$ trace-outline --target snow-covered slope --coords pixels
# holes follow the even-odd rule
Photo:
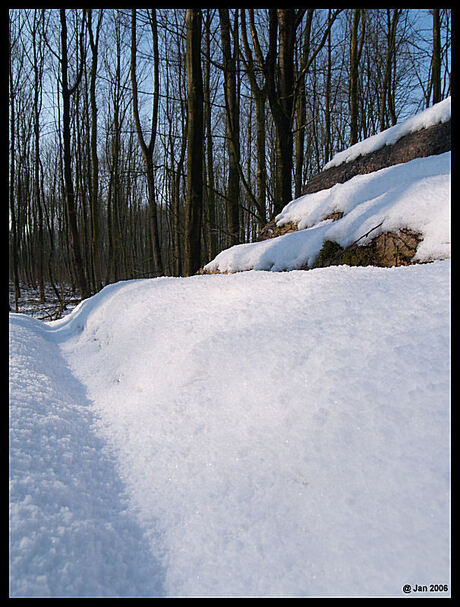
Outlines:
[[[305,195],[289,203],[275,219],[278,226],[291,222],[298,224],[299,231],[259,242],[237,245],[223,251],[204,267],[205,272],[238,272],[252,269],[278,271],[297,269],[304,266],[312,266],[326,240],[332,240],[345,247],[360,239],[360,245],[364,245],[380,234],[407,228],[422,234],[423,239],[418,246],[414,261],[428,261],[448,258],[450,254],[450,204],[451,153],[415,159],[409,162],[388,167],[366,175],[358,175],[346,182],[318,192]],[[336,221],[326,219],[332,212],[342,211],[344,216]]]
[[[290,223],[297,224],[299,231],[263,241],[234,246],[220,253],[203,268],[206,273],[246,271],[250,269],[280,271],[312,267],[325,241],[331,240],[345,247],[359,240],[361,246],[383,233],[408,229],[423,235],[413,259],[414,263],[448,258],[450,254],[450,200],[451,156],[450,152],[441,155],[415,159],[407,163],[391,166],[369,174],[357,175],[344,183],[338,183],[332,187],[312,194],[307,194],[289,203],[275,219],[277,227]],[[345,163],[394,143],[406,135],[451,119],[451,99],[450,97],[403,122],[364,140],[335,155],[325,169]],[[339,211],[345,215],[335,222],[325,218]]]
[[[11,596],[262,596],[404,596],[403,585],[450,584],[449,414],[450,346],[449,308],[450,260],[400,268],[352,268],[344,266],[285,273],[260,272],[133,281],[112,285],[82,303],[64,320],[46,324],[17,314],[10,315],[11,465]]]

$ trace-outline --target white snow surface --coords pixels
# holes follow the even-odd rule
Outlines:
[[[10,314],[10,505],[10,597],[99,597],[219,597],[404,596],[403,584],[450,584],[450,260],[399,268],[352,268],[345,266],[284,273],[259,272],[129,281],[107,286],[60,321],[45,323],[20,315]]]
[[[117,471],[114,459],[107,451],[104,440],[94,431],[94,413],[92,404],[86,396],[86,388],[73,375],[63,357],[59,344],[63,334],[57,334],[42,322],[21,314],[10,314],[10,596],[15,598],[143,596],[146,592],[152,595],[158,593],[160,568],[154,561],[141,531],[129,511],[124,486]]]
[[[350,147],[338,153],[324,166],[324,170],[345,163],[353,161],[358,157],[375,151],[387,145],[392,145],[404,136],[440,123],[446,122],[451,119],[451,96],[418,114],[377,134],[357,143]]]
[[[358,175],[344,183],[335,185],[331,188],[303,196],[290,202],[276,218],[276,225],[281,226],[289,222],[298,223],[298,231],[262,241],[238,245],[222,251],[203,268],[208,272],[235,272],[251,270],[264,270],[279,271],[299,269],[304,266],[312,267],[325,241],[332,240],[345,247],[357,242],[363,246],[383,232],[397,232],[405,227],[423,235],[412,261],[423,262],[450,257],[450,224],[451,152],[440,155],[420,158],[363,175]],[[345,216],[335,221],[326,219],[332,212],[342,211]]]

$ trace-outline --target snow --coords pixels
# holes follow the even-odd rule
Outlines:
[[[449,585],[448,592],[411,592],[410,596],[450,596],[450,152],[390,167],[294,200],[276,217],[277,226],[297,222],[299,231],[265,241],[236,246],[220,253],[204,270],[230,274],[126,281],[107,286],[59,321],[43,322],[22,314],[10,314],[10,598],[247,597],[401,597],[403,586]],[[326,239],[344,246],[406,227],[423,235],[413,261],[426,263],[390,268],[337,266],[308,271]],[[336,156],[331,163],[345,162],[394,141],[403,135],[450,118],[450,99]],[[336,221],[326,218],[339,210],[344,216]]]
[[[106,453],[105,443],[94,431],[94,415],[84,387],[70,371],[59,347],[59,340],[44,323],[21,314],[10,314],[10,597],[107,597],[120,595],[137,596],[147,591],[153,596],[157,592],[160,568],[153,560],[141,531],[128,511],[124,487],[117,472],[113,456]],[[133,561],[133,553],[140,555]]]
[[[427,264],[396,268],[353,268],[345,266],[283,273],[259,272],[129,281],[111,285],[78,306],[65,319],[47,323],[10,313],[10,597],[219,597],[404,596],[403,584],[449,584],[449,592],[424,594],[450,596],[450,259]]]
[[[397,232],[404,227],[422,234],[423,239],[419,244],[413,260],[420,262],[449,258],[450,254],[450,206],[451,152],[439,155],[415,159],[409,162],[388,167],[366,175],[358,175],[344,183],[335,185],[331,188],[303,196],[290,202],[276,218],[276,225],[281,226],[290,222],[298,224],[298,231],[263,241],[237,245],[221,252],[203,269],[207,272],[234,272],[252,270],[269,270],[273,271],[294,270],[305,266],[312,267],[325,241],[332,240],[345,247],[359,240],[359,245],[364,245],[383,232]],[[341,219],[334,221],[326,219],[332,212],[341,211],[345,214]]]
[[[359,157],[375,151],[387,145],[391,145],[404,136],[440,123],[446,122],[451,119],[451,96],[401,123],[387,129],[362,141],[357,143],[343,151],[338,153],[325,165],[324,170],[345,163],[350,162]]]

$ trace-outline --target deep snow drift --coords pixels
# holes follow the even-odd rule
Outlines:
[[[450,260],[392,269],[336,267],[278,274],[263,272],[132,281],[108,286],[60,321],[44,323],[18,315],[10,314],[11,460],[11,596],[403,596],[402,585],[448,584],[450,590],[450,419]]]

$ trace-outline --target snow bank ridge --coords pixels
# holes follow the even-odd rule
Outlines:
[[[302,196],[290,202],[275,219],[277,227],[292,223],[298,226],[298,231],[259,242],[237,245],[223,251],[204,267],[204,273],[256,270],[285,271],[312,267],[325,241],[334,241],[344,248],[359,240],[359,245],[365,245],[381,234],[406,229],[422,235],[412,262],[426,262],[450,257],[450,204],[451,152],[420,158],[362,175],[358,175],[343,183],[337,183],[333,187]],[[365,140],[336,155],[326,168],[350,161],[361,155],[367,154],[386,145],[391,145],[405,135],[450,119],[451,115],[451,97],[402,123]],[[338,212],[344,215],[336,221],[328,217]]]
[[[359,157],[375,151],[387,145],[392,145],[404,136],[440,123],[446,122],[451,119],[451,97],[448,98],[399,124],[393,126],[350,147],[343,151],[338,153],[324,166],[324,170],[341,164],[350,162]]]
[[[278,226],[291,222],[298,225],[298,231],[264,241],[238,245],[223,251],[212,261],[203,268],[205,272],[234,272],[252,270],[285,271],[312,267],[325,241],[332,240],[344,248],[359,240],[360,245],[365,245],[382,233],[397,232],[401,229],[408,229],[422,235],[413,262],[426,262],[450,257],[450,198],[451,152],[439,155],[416,159],[407,163],[396,165],[365,175],[358,175],[343,184],[337,184],[330,189],[303,196],[289,203],[275,219]],[[326,218],[331,214],[341,210],[343,217],[335,221]]]

